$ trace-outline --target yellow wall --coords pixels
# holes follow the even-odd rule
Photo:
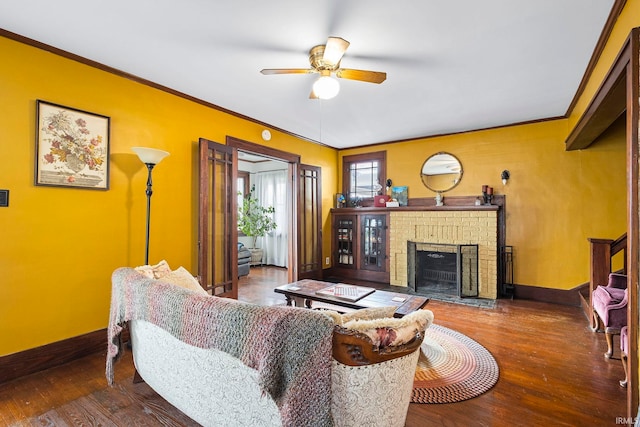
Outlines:
[[[0,302],[0,356],[106,328],[110,294],[110,275],[116,267],[141,265],[144,259],[145,195],[146,169],[131,150],[131,146],[147,146],[168,150],[171,154],[154,169],[151,230],[150,261],[154,263],[164,258],[174,267],[183,266],[193,273],[197,272],[196,248],[198,191],[197,142],[200,136],[223,144],[227,135],[258,143],[263,128],[258,125],[117,76],[5,38],[0,37],[0,117],[0,188],[10,190],[10,207],[0,209],[0,265],[1,269]],[[109,191],[34,186],[35,124],[36,98],[111,117],[111,179]],[[323,259],[330,254],[330,232],[327,218],[337,183],[337,151],[272,130],[270,146],[301,155],[302,162],[322,167],[323,203],[325,222]]]

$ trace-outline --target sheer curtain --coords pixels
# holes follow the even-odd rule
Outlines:
[[[255,186],[255,195],[259,201],[264,206],[273,206],[275,210],[274,217],[277,227],[266,235],[257,239],[257,246],[263,249],[263,254],[262,263],[265,264],[283,267],[288,267],[288,237],[287,232],[288,228],[287,219],[288,194],[287,193],[287,170],[280,170],[276,171],[258,172],[253,175],[253,183]]]

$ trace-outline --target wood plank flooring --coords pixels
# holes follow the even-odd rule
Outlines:
[[[590,332],[586,318],[580,308],[518,300],[500,300],[494,309],[471,307],[432,300],[427,307],[434,312],[436,323],[463,333],[481,343],[495,356],[500,368],[500,379],[494,388],[477,398],[453,404],[410,404],[406,425],[410,427],[427,426],[615,426],[617,418],[626,415],[626,392],[617,383],[624,375],[617,348],[613,360],[604,360],[606,345],[603,334]],[[0,385],[0,426],[99,426],[190,426],[197,425],[160,397],[144,383],[132,384],[133,367],[131,353],[127,352],[125,356],[116,366],[116,389],[109,389],[104,378],[104,354],[90,355],[74,362]],[[241,279],[240,299],[262,304],[284,304],[283,296],[273,293],[273,288],[286,282],[286,269],[257,267],[251,269],[250,275]]]

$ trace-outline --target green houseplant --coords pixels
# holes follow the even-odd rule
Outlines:
[[[252,186],[251,191],[244,197],[243,204],[239,207],[238,224],[238,229],[247,236],[252,237],[252,249],[256,249],[256,243],[257,237],[261,237],[265,235],[276,228],[276,224],[273,218],[275,210],[273,206],[266,207],[262,206],[254,195],[255,186]]]

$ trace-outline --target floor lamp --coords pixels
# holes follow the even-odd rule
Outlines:
[[[150,224],[150,213],[152,189],[152,169],[163,159],[170,154],[165,151],[151,148],[139,147],[132,147],[132,150],[137,154],[139,158],[146,166],[148,170],[148,175],[146,189],[147,202],[146,223],[146,236],[145,259],[145,265],[149,265],[148,259],[149,257],[149,246]]]

